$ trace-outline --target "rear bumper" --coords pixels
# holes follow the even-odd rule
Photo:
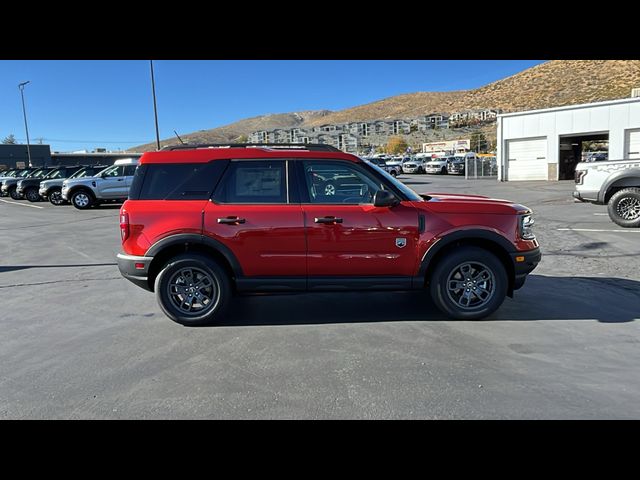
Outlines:
[[[541,253],[539,247],[530,251],[513,253],[511,255],[514,267],[514,291],[520,288],[524,285],[527,275],[535,269],[541,260]]]
[[[146,290],[153,291],[148,282],[148,273],[149,267],[154,257],[135,256],[118,253],[117,256],[117,262],[121,275],[128,280]]]

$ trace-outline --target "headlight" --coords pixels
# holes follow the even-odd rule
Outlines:
[[[530,240],[535,238],[535,234],[533,232],[533,226],[535,222],[531,214],[527,214],[522,216],[520,220],[520,234],[521,238],[526,240]]]

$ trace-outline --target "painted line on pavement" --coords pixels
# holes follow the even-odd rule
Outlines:
[[[614,229],[592,229],[572,228],[559,228],[556,230],[561,231],[566,231],[589,232],[611,232],[634,233],[640,233],[640,230],[636,230],[628,229],[630,230]]]
[[[2,199],[0,199],[0,201],[9,204],[22,206],[34,208],[42,209],[45,207],[39,206],[26,204],[22,203],[14,202]]]

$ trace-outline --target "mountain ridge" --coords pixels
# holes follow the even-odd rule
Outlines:
[[[231,142],[258,130],[271,130],[277,128],[312,127],[320,125],[414,117],[436,113],[450,114],[457,111],[480,109],[498,109],[507,112],[538,109],[630,97],[632,87],[640,87],[640,60],[551,60],[475,89],[446,92],[417,92],[398,95],[333,112],[328,110],[306,111],[260,115],[212,129],[180,135],[188,143],[222,143]],[[132,151],[146,151],[155,149],[155,142],[131,148]],[[170,138],[162,141],[160,145],[175,144],[177,139]]]

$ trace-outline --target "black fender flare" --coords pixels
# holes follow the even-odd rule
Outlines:
[[[442,237],[433,245],[429,248],[422,258],[418,274],[419,278],[425,278],[428,269],[432,261],[441,250],[457,241],[462,240],[468,240],[479,239],[492,242],[503,248],[507,254],[516,253],[517,249],[507,238],[493,231],[484,229],[465,229],[450,233]]]
[[[83,190],[89,193],[94,200],[98,199],[97,198],[95,194],[91,188],[87,186],[83,185],[79,185],[71,188],[67,193],[67,198],[70,200],[75,193],[80,190]]]
[[[145,254],[146,257],[153,257],[157,255],[168,247],[179,245],[191,244],[202,245],[212,248],[220,253],[230,265],[236,277],[242,276],[242,269],[239,262],[233,252],[221,242],[210,237],[199,234],[175,234],[163,238],[152,245]]]

